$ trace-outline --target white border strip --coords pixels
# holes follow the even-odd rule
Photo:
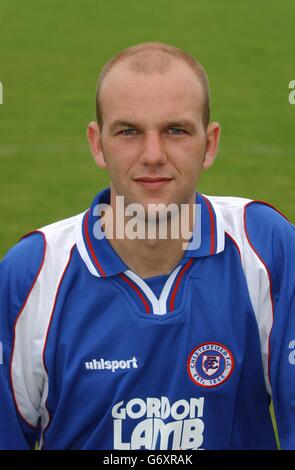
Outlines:
[[[125,275],[129,277],[143,292],[149,300],[152,305],[153,313],[157,315],[162,315],[167,313],[167,299],[171,290],[172,286],[177,275],[182,266],[180,265],[175,268],[166,281],[164,286],[161,292],[159,300],[154,293],[145,281],[139,276],[135,273],[129,270],[125,271]]]
[[[89,256],[86,248],[85,245],[83,237],[83,218],[87,211],[86,211],[81,214],[79,214],[75,228],[75,236],[77,248],[80,254],[81,258],[82,258],[91,274],[97,277],[101,277],[95,266],[92,262]]]

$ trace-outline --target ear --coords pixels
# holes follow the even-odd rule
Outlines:
[[[217,154],[221,129],[219,124],[217,122],[213,122],[208,125],[206,133],[207,135],[207,140],[206,151],[203,162],[203,169],[206,170],[210,168],[213,164]]]
[[[87,137],[90,147],[91,152],[96,164],[101,168],[106,168],[107,166],[104,157],[101,142],[101,130],[98,125],[97,122],[93,121],[88,124],[87,131]]]

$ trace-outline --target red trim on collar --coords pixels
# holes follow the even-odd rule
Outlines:
[[[209,200],[202,194],[201,196],[203,197],[205,201],[209,212],[210,220],[210,255],[213,255],[215,252],[215,224],[213,211],[212,206]]]
[[[147,313],[151,313],[151,311],[150,306],[146,300],[138,287],[124,274],[123,273],[119,273],[119,276],[132,288],[133,288],[138,295],[142,301],[145,307]]]
[[[174,309],[174,304],[177,291],[178,291],[179,285],[184,274],[191,265],[193,261],[192,257],[183,267],[178,275],[177,280],[174,287],[173,291],[170,298],[169,309],[169,311],[173,311]]]

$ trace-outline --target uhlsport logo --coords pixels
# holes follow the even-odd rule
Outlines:
[[[190,354],[188,359],[187,368],[189,376],[194,383],[203,387],[215,387],[220,385],[228,379],[233,371],[234,365],[234,360],[231,352],[224,345],[217,343],[205,343],[196,347]]]
[[[102,358],[98,359],[93,359],[89,362],[85,362],[85,368],[88,370],[97,370],[95,371],[109,370],[113,373],[120,369],[121,370],[127,369],[138,368],[138,362],[136,357],[131,358],[133,359],[125,360],[106,360]]]

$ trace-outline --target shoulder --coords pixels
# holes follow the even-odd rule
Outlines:
[[[2,260],[0,264],[0,323],[4,334],[8,335],[17,316],[22,307],[25,303],[38,277],[44,263],[46,249],[46,245],[44,236],[41,232],[35,231],[22,238],[16,245],[11,248]],[[4,331],[8,325],[8,332]]]
[[[17,311],[25,301],[37,280],[45,264],[49,264],[52,270],[59,266],[60,262],[67,257],[71,249],[75,243],[75,233],[76,227],[83,214],[78,215],[53,223],[38,229],[23,236],[18,243],[9,250],[0,263],[0,300],[8,305],[14,305]]]
[[[210,200],[222,218],[224,225],[224,231],[230,235],[237,243],[239,247],[243,257],[246,261],[254,257],[260,260],[273,278],[276,285],[280,285],[283,278],[286,283],[295,282],[294,276],[295,252],[295,227],[280,211],[267,202],[235,197],[218,197],[212,196]]]
[[[69,239],[70,240],[74,240],[77,227],[80,223],[83,216],[84,216],[85,212],[81,213],[65,219],[49,224],[38,229],[44,236],[47,243],[50,242],[54,243],[54,241],[64,239],[65,241]]]
[[[266,203],[257,201],[254,201],[245,208],[244,221],[245,231],[247,238],[252,248],[260,259],[264,262],[268,269],[269,273],[272,278],[275,290],[279,289],[295,283],[295,273],[294,269],[295,261],[295,226],[278,210]]]
[[[75,235],[76,227],[84,213],[52,223],[37,229],[24,235],[7,253],[1,261],[1,269],[8,269],[10,266],[15,272],[20,271],[27,275],[29,267],[34,271],[36,267],[38,267],[44,258],[48,244],[52,244],[60,242],[64,245],[75,241]]]
[[[234,225],[237,229],[240,224],[245,231],[253,231],[253,229],[261,230],[264,229],[270,232],[274,230],[278,233],[283,233],[286,231],[292,233],[294,232],[294,225],[286,218],[282,212],[267,202],[238,197],[206,196],[210,201],[215,209],[222,216],[225,223],[225,228],[230,228]]]
[[[27,234],[15,245],[9,250],[0,263],[1,286],[2,286],[5,278],[10,279],[14,277],[16,279],[21,278],[29,284],[31,280],[37,273],[44,260],[46,248],[46,243],[44,234],[40,231],[36,230]]]

